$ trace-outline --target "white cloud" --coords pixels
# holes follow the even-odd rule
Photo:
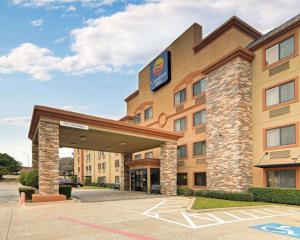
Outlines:
[[[114,0],[9,0],[11,4],[26,7],[40,8],[43,7],[49,9],[55,9],[68,7],[68,4],[73,4],[78,3],[85,7],[96,8],[107,5],[112,5],[112,3],[116,1]]]
[[[76,7],[72,5],[70,6],[66,9],[66,11],[71,12],[76,11]]]
[[[13,117],[11,118],[4,118],[0,119],[0,125],[5,125],[18,126],[26,128],[28,128],[30,123],[31,118],[29,117]]]
[[[52,42],[56,44],[62,43],[68,38],[66,36],[64,37],[59,38],[54,41]]]
[[[72,74],[84,74],[94,72],[105,72],[118,71],[136,64],[144,64],[148,62],[173,41],[180,34],[194,22],[200,23],[204,28],[206,34],[217,27],[233,15],[237,15],[246,21],[264,31],[274,27],[297,14],[300,4],[299,0],[288,0],[284,1],[278,0],[269,1],[253,0],[246,1],[234,0],[184,0],[149,0],[141,5],[129,5],[122,11],[111,15],[88,20],[83,27],[74,29],[69,33],[72,40],[71,46],[72,54],[59,58],[54,56],[51,50],[39,47],[31,43],[22,44],[7,55],[0,57],[0,73],[7,73],[16,71],[30,74],[34,79],[47,80],[51,78],[51,72],[56,71]],[[49,6],[54,2],[58,4],[79,2],[84,5],[97,2],[101,4],[110,4],[114,1],[62,0],[58,1],[46,0],[12,0],[16,5]]]
[[[43,25],[44,20],[42,19],[36,19],[38,20],[34,20],[30,23],[31,25],[31,26],[35,27],[39,27]]]

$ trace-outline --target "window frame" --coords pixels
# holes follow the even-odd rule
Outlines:
[[[134,160],[141,160],[142,158],[142,154],[141,153],[139,154],[134,154]],[[137,158],[135,157],[140,156],[140,158]]]
[[[205,140],[200,140],[193,142],[193,158],[205,158],[206,156],[206,152],[205,150],[205,154],[199,155],[195,155],[195,144],[201,142],[205,142],[206,145],[206,140],[204,139]]]
[[[177,177],[177,181],[176,182],[177,186],[188,186],[188,173],[186,172],[177,172],[177,176],[175,177]],[[185,184],[181,185],[183,184],[179,185],[178,182],[178,174],[185,174],[186,176],[186,184]]]
[[[297,56],[298,54],[298,29],[296,30],[283,35],[282,37],[276,39],[265,46],[262,50],[262,69],[265,70],[266,70],[273,67],[278,65],[288,60]],[[290,55],[271,64],[267,65],[266,62],[266,50],[276,45],[277,44],[279,44],[285,40],[293,36],[294,36],[294,53]]]
[[[153,106],[151,106],[147,107],[144,111],[144,121],[147,121],[153,119]],[[146,118],[146,111],[150,109],[151,108],[152,109],[152,113],[150,118]]]
[[[153,159],[154,156],[153,151],[147,151],[149,152],[145,152],[145,159]],[[150,154],[151,152],[152,156],[151,158],[147,157],[147,154]]]
[[[196,188],[206,188],[207,186],[207,172],[205,171],[195,171],[197,172],[193,172],[193,187]],[[196,174],[197,174],[200,173],[205,174],[205,185],[198,185],[194,184],[196,183]]]
[[[299,77],[297,76],[294,77],[289,79],[278,83],[271,86],[263,89],[262,93],[263,97],[263,111],[265,111],[277,108],[284,106],[289,105],[296,102],[299,102]],[[294,99],[288,101],[273,105],[269,106],[267,106],[267,91],[274,88],[279,87],[287,83],[291,82],[294,81]]]
[[[187,131],[188,127],[188,119],[186,115],[179,118],[175,119],[174,118],[173,127],[174,132],[183,132]],[[185,129],[177,131],[176,130],[176,121],[181,120],[181,119],[185,119]]]
[[[195,95],[194,92],[194,85],[202,81],[202,80],[206,81],[206,78],[204,77],[202,78],[201,78],[196,81],[192,83],[192,99],[194,99],[204,94],[205,94],[206,91],[206,87],[205,90],[200,93],[199,95]]]
[[[202,127],[200,126],[205,126],[206,124],[207,123],[195,125],[194,118],[196,113],[204,111],[206,111],[206,109],[204,108],[199,110],[198,110],[192,113],[192,124],[193,128]]]
[[[177,151],[178,147],[180,147],[185,146],[186,148],[186,156],[184,157],[179,158],[176,150],[177,161],[178,160],[184,160],[188,159],[188,145],[186,144],[180,144],[182,145],[178,145],[176,149]]]
[[[281,149],[290,148],[299,147],[299,122],[292,122],[292,123],[281,125],[271,127],[263,129],[263,150],[265,151],[270,150]],[[295,144],[284,145],[268,147],[267,144],[267,131],[270,130],[279,128],[283,127],[292,126],[290,125],[295,125],[295,134],[296,140]]]
[[[133,123],[136,124],[140,124],[142,121],[142,114],[140,113],[136,113],[133,117]],[[135,117],[139,115],[140,117],[139,116],[140,121],[138,122],[134,122]]]
[[[278,167],[280,168],[274,167],[276,168],[272,168],[264,169],[263,174],[263,183],[264,187],[266,187],[267,189],[268,183],[268,173],[266,172],[271,171],[280,171],[291,170],[295,170],[296,182],[296,188],[297,190],[300,186],[300,170],[296,167]]]
[[[185,104],[187,100],[187,88],[185,88],[187,87],[183,88],[177,91],[173,94],[173,101],[174,107],[177,107]],[[175,98],[176,94],[178,94],[180,92],[183,91],[185,92],[185,100],[183,102],[176,104]]]

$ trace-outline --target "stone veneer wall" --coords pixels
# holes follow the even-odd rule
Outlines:
[[[57,124],[40,120],[39,125],[38,137],[39,145],[38,144],[39,152],[39,194],[59,194],[59,185],[58,181],[59,177],[59,125]]]
[[[252,127],[251,107],[252,101],[252,90],[251,63],[239,57],[237,57],[226,64],[211,72],[207,76],[206,101],[206,109],[207,113],[206,120],[206,134],[207,148],[206,152],[207,164],[207,188],[212,190],[235,191],[243,191],[252,185],[252,135],[251,131]]]
[[[132,154],[126,153],[122,155],[120,163],[120,190],[130,190],[130,169],[127,163],[128,161],[132,160]]]
[[[166,142],[161,145],[160,170],[160,172],[161,194],[168,195],[176,195],[177,193],[177,146],[176,142]]]
[[[32,168],[36,170],[38,170],[39,165],[38,160],[39,162],[38,155],[38,144],[33,142],[32,143]]]

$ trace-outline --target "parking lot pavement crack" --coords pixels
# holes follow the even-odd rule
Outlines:
[[[9,236],[11,225],[13,214],[14,208],[11,208],[11,211],[8,224],[6,235],[5,240],[8,240],[9,238]]]

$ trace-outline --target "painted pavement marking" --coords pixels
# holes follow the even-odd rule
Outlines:
[[[164,199],[162,201],[144,212],[143,215],[148,217],[189,228],[196,229],[215,226],[232,223],[255,220],[260,219],[267,219],[267,218],[296,215],[300,215],[300,209],[292,207],[281,206],[267,207],[262,207],[252,208],[240,210],[235,209],[207,212],[187,211],[188,206],[192,203],[192,199],[177,200],[181,204],[176,205],[176,200],[172,200]],[[186,205],[185,209],[182,208]]]
[[[267,223],[269,224],[264,224],[252,226],[249,228],[253,228],[259,230],[276,234],[288,236],[300,239],[300,227],[286,225],[274,223]]]

